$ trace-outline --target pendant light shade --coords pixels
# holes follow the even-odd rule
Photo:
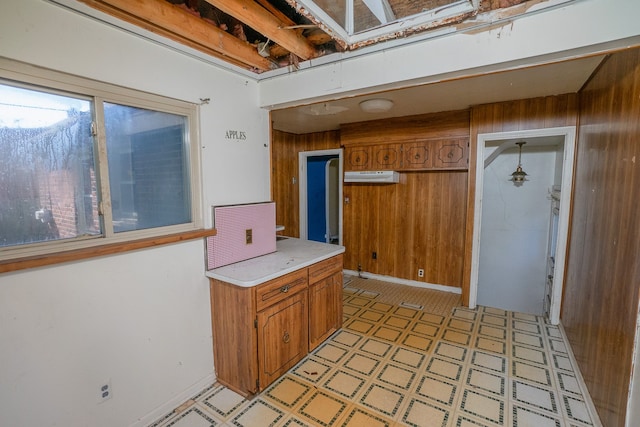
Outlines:
[[[522,146],[527,142],[518,142],[515,144],[519,146],[519,158],[517,167],[515,171],[511,175],[511,181],[517,186],[521,186],[526,179],[527,174],[522,168],[521,162]]]

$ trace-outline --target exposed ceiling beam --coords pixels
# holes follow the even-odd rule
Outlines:
[[[321,45],[328,43],[332,40],[330,36],[326,33],[321,30],[316,28],[312,30],[306,34],[306,39],[312,44],[316,46]],[[275,58],[279,58],[289,54],[289,51],[280,46],[276,44],[270,48],[270,54]]]
[[[142,1],[122,0],[78,0],[96,9],[143,28],[246,69],[254,68],[263,71],[267,71],[275,67],[271,61],[259,55],[255,47],[249,44],[179,7],[162,0],[146,0]]]
[[[281,11],[274,6],[267,0],[256,0],[257,2],[288,26],[292,26],[297,24]]]
[[[288,26],[290,22],[284,22],[275,16],[267,10],[252,0],[206,0],[209,4],[234,17],[297,56],[305,60],[311,59],[317,56],[317,51],[301,34],[294,29],[284,28]]]

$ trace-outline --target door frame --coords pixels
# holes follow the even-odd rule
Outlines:
[[[327,149],[329,150],[308,151],[298,152],[299,178],[299,233],[300,239],[307,240],[308,238],[307,191],[307,158],[312,157],[334,155],[338,156],[339,166],[338,189],[338,198],[340,202],[338,205],[339,239],[339,245],[343,245],[343,179],[344,175],[343,166],[343,149]]]
[[[485,156],[486,141],[496,141],[512,139],[557,136],[564,137],[563,163],[556,253],[553,285],[549,315],[549,322],[556,326],[559,322],[562,299],[562,290],[564,281],[569,229],[570,211],[576,144],[576,126],[569,126],[519,131],[514,131],[478,134],[477,147],[473,233],[471,272],[469,294],[469,308],[475,308],[477,303],[480,249],[484,173],[485,169],[485,159],[496,156],[500,153]]]

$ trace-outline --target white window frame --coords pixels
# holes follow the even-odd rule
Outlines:
[[[201,160],[199,146],[199,107],[195,104],[119,86],[42,68],[0,57],[0,79],[37,90],[38,86],[46,90],[67,92],[67,94],[90,99],[94,104],[94,120],[97,124],[97,134],[94,140],[94,146],[99,203],[101,210],[102,234],[86,237],[80,237],[19,245],[0,248],[0,261],[43,255],[116,243],[120,243],[203,229],[203,214],[201,190]],[[111,206],[106,149],[106,140],[102,102],[107,102],[179,115],[187,117],[188,127],[186,138],[189,171],[191,222],[181,224],[114,233],[111,221]]]

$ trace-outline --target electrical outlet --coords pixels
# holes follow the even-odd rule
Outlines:
[[[424,270],[422,269],[418,269],[418,277],[422,278],[423,276],[424,278]]]
[[[99,387],[98,403],[101,403],[111,398],[112,397],[112,393],[111,380],[108,380]]]

